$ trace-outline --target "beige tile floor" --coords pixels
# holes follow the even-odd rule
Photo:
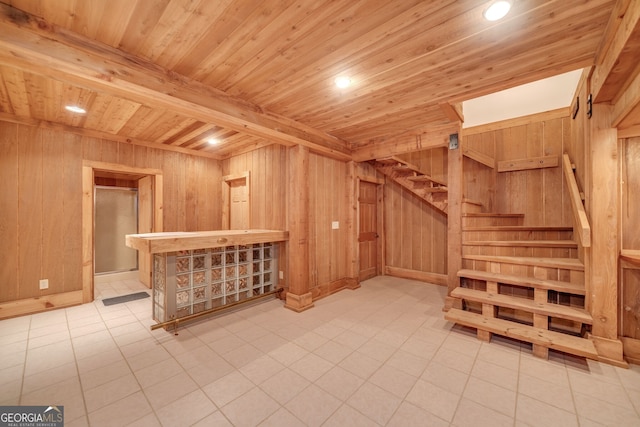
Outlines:
[[[150,299],[105,307],[99,299],[144,289],[137,281],[123,281],[97,285],[95,303],[46,313],[0,321],[0,405],[64,405],[67,426],[312,426],[600,426],[640,426],[640,366],[626,370],[553,352],[548,362],[532,357],[530,346],[496,337],[491,344],[478,341],[471,330],[456,327],[443,320],[442,308],[445,288],[413,281],[380,276],[363,283],[361,289],[344,291],[321,300],[311,310],[298,314],[286,309],[275,299],[180,328],[177,336],[164,330],[150,331]]]

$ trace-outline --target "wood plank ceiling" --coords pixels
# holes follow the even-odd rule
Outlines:
[[[444,133],[455,128],[444,106],[594,64],[615,4],[615,0],[516,0],[508,17],[495,24],[482,19],[489,0],[316,0],[4,0],[0,20],[0,118],[15,117],[33,122],[61,124],[151,144],[161,144],[221,157],[271,142],[293,144],[304,139],[312,148],[344,159],[369,147],[420,140],[421,135]],[[337,89],[333,82],[337,75],[348,75],[354,84],[346,89]],[[68,103],[86,107],[86,115],[75,115],[63,109]],[[205,141],[212,136],[221,142],[214,146]],[[99,72],[99,66],[113,67]]]

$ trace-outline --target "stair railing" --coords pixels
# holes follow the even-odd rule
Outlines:
[[[578,236],[579,243],[584,247],[591,247],[591,229],[576,180],[573,166],[567,153],[563,154],[563,169],[564,175],[569,191],[569,196],[571,203],[574,220],[574,234]]]

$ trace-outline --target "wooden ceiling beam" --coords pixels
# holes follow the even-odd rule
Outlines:
[[[441,102],[439,105],[442,111],[447,118],[452,122],[464,122],[464,119],[462,106],[462,102],[454,103],[445,102]]]
[[[633,114],[640,108],[640,68],[636,70],[636,74],[627,86],[625,90],[618,96],[614,106],[612,126],[615,127],[630,127],[624,122],[629,121],[637,123],[640,119],[640,113]]]
[[[12,114],[0,112],[0,121],[25,125],[46,129],[71,133],[82,136],[107,140],[133,145],[143,146],[148,148],[175,152],[195,156],[219,160],[223,159],[220,155],[207,151],[196,151],[174,146],[156,143],[135,138],[112,134],[95,130],[76,127],[44,120],[40,120],[16,116]]]
[[[640,46],[640,8],[633,2],[626,0],[619,0],[612,14],[606,33],[600,46],[600,51],[596,55],[597,60],[591,85],[594,102],[609,102],[614,100],[624,89],[636,67],[638,62],[637,57]]]
[[[449,135],[459,132],[459,126],[457,122],[456,124],[430,129],[426,129],[420,132],[415,131],[382,141],[374,141],[370,144],[353,150],[353,160],[359,162],[401,154],[423,150],[442,147],[447,147],[449,142]]]
[[[316,152],[342,160],[351,160],[351,154],[347,143],[333,136],[281,116],[265,112],[258,106],[253,105],[141,59],[51,24],[37,17],[0,2],[0,25],[2,32],[0,39],[0,63],[8,66],[148,105],[169,110],[207,123],[211,122],[237,131],[287,145],[300,144]]]

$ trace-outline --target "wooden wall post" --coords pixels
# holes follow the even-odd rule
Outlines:
[[[462,211],[463,189],[463,158],[462,141],[463,139],[459,133],[458,137],[459,145],[457,149],[449,149],[448,154],[448,177],[447,181],[448,195],[447,230],[447,240],[448,252],[447,263],[448,285],[448,296],[459,285],[460,281],[457,275],[462,265]],[[447,296],[443,310],[447,311],[452,307],[460,308],[461,300]]]
[[[595,103],[591,120],[591,138],[590,145],[591,172],[590,211],[592,231],[592,238],[590,268],[587,273],[590,277],[590,289],[588,289],[589,307],[593,317],[592,338],[600,357],[611,362],[619,362],[624,364],[622,343],[618,338],[618,273],[617,264],[619,248],[618,241],[618,211],[619,207],[618,190],[619,179],[618,168],[618,145],[616,129],[611,127],[613,106]]]
[[[347,286],[351,289],[356,289],[360,287],[359,278],[359,265],[358,230],[359,223],[358,218],[358,179],[356,171],[356,163],[350,160],[347,164],[347,184],[348,186],[346,202],[348,207],[347,221],[347,250],[348,264],[347,268],[348,282]]]
[[[289,287],[286,297],[285,307],[300,312],[313,307],[312,294],[309,287],[309,148],[299,145],[288,149],[289,167],[289,177],[288,190],[289,194],[288,219],[289,240],[288,245]]]

